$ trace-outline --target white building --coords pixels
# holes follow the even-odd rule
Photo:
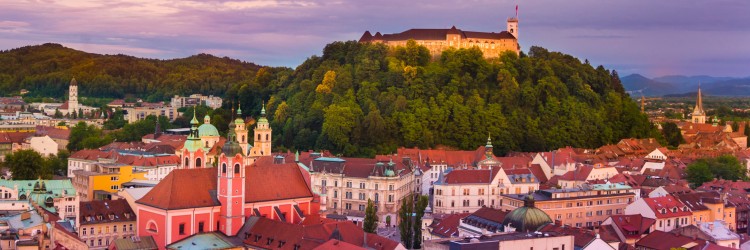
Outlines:
[[[693,213],[683,204],[674,197],[670,195],[669,196],[650,198],[644,198],[636,200],[625,208],[625,214],[628,215],[641,214],[643,217],[655,219],[654,229],[668,232],[674,229],[691,223],[690,219]]]
[[[216,96],[210,95],[211,96],[206,96],[199,94],[194,94],[187,97],[183,97],[175,95],[171,100],[171,106],[177,108],[196,106],[202,104],[214,109],[220,108],[222,105],[222,98]]]
[[[50,137],[46,135],[44,136],[38,136],[27,138],[23,145],[23,149],[29,149],[33,150],[37,152],[43,156],[57,155],[59,147],[57,142]]]

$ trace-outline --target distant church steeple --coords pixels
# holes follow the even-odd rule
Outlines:
[[[699,85],[697,95],[697,101],[694,109],[692,115],[692,122],[694,123],[698,123],[702,124],[706,122],[706,114],[703,108],[702,100],[702,96],[700,87],[700,83]]]

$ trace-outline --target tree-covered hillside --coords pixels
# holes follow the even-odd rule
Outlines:
[[[295,69],[259,67],[251,63],[205,55],[173,60],[142,59],[121,55],[97,55],[74,50],[53,44],[27,47],[0,52],[0,89],[14,91],[24,88],[37,96],[61,97],[73,76],[79,81],[81,96],[98,97],[115,97],[132,96],[154,100],[164,100],[174,94],[213,94],[225,97],[225,108],[239,100],[245,114],[257,117],[264,99],[274,133],[274,149],[325,149],[346,155],[370,156],[379,153],[392,153],[400,146],[429,148],[444,146],[459,149],[473,149],[484,144],[490,134],[497,154],[512,151],[538,151],[567,146],[593,148],[629,137],[660,137],[659,133],[639,111],[638,106],[625,94],[616,72],[610,72],[601,66],[594,67],[571,56],[533,46],[527,55],[505,54],[496,59],[486,60],[478,49],[447,50],[437,59],[430,57],[427,49],[410,42],[408,46],[392,49],[380,44],[363,44],[350,41],[332,43],[325,47],[322,56],[313,56]]]
[[[486,60],[478,49],[447,50],[436,60],[431,60],[427,49],[412,43],[406,47],[391,49],[379,44],[362,44],[351,41],[328,44],[321,57],[311,57],[294,71],[263,75],[261,70],[252,85],[240,85],[236,92],[245,107],[251,106],[256,115],[262,97],[271,97],[267,107],[274,132],[274,144],[280,148],[305,149],[328,149],[348,155],[369,155],[392,152],[399,146],[427,148],[445,146],[461,149],[473,149],[483,144],[490,134],[497,154],[511,151],[537,151],[569,146],[590,148],[616,142],[622,138],[658,136],[658,132],[640,112],[638,106],[625,94],[616,72],[611,72],[600,66],[595,68],[571,56],[532,46],[528,55],[504,54],[498,59]]]
[[[31,96],[62,97],[67,89],[71,78],[75,77],[80,84],[80,96],[121,98],[127,95],[146,99],[151,101],[166,100],[176,94],[190,94],[197,93],[223,95],[233,84],[243,84],[246,79],[252,79],[259,66],[254,64],[228,58],[221,58],[205,54],[201,54],[185,58],[169,60],[143,59],[125,55],[103,55],[84,52],[64,47],[58,44],[46,44],[37,46],[29,46],[0,52],[0,88],[8,93],[16,93],[21,89],[29,89]]]

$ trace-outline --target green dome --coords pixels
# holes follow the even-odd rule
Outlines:
[[[219,136],[219,133],[217,128],[211,124],[204,123],[198,127],[198,133],[200,137],[207,136]]]
[[[203,147],[201,140],[197,139],[190,139],[190,138],[184,142],[184,148],[188,150],[190,152],[195,152],[199,149]]]
[[[502,223],[504,225],[513,227],[518,232],[533,232],[542,226],[553,222],[551,218],[543,211],[534,206],[534,200],[531,193],[525,197],[524,206],[517,208],[506,215]]]

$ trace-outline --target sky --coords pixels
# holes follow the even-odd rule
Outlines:
[[[461,30],[493,32],[505,31],[505,19],[515,15],[515,6],[519,5],[519,41],[524,51],[534,45],[569,54],[618,71],[621,76],[637,72],[649,77],[680,74],[743,77],[750,77],[750,0],[621,0],[617,1],[583,0],[309,0],[292,1],[266,0],[251,1],[189,0],[0,0],[0,50],[52,42],[83,51],[106,54],[126,54],[142,57],[166,59],[186,57],[198,53],[206,53],[240,59],[262,65],[295,67],[312,55],[320,55],[324,46],[333,41],[358,40],[366,29],[372,32],[395,33],[412,28],[449,28],[454,25]]]

